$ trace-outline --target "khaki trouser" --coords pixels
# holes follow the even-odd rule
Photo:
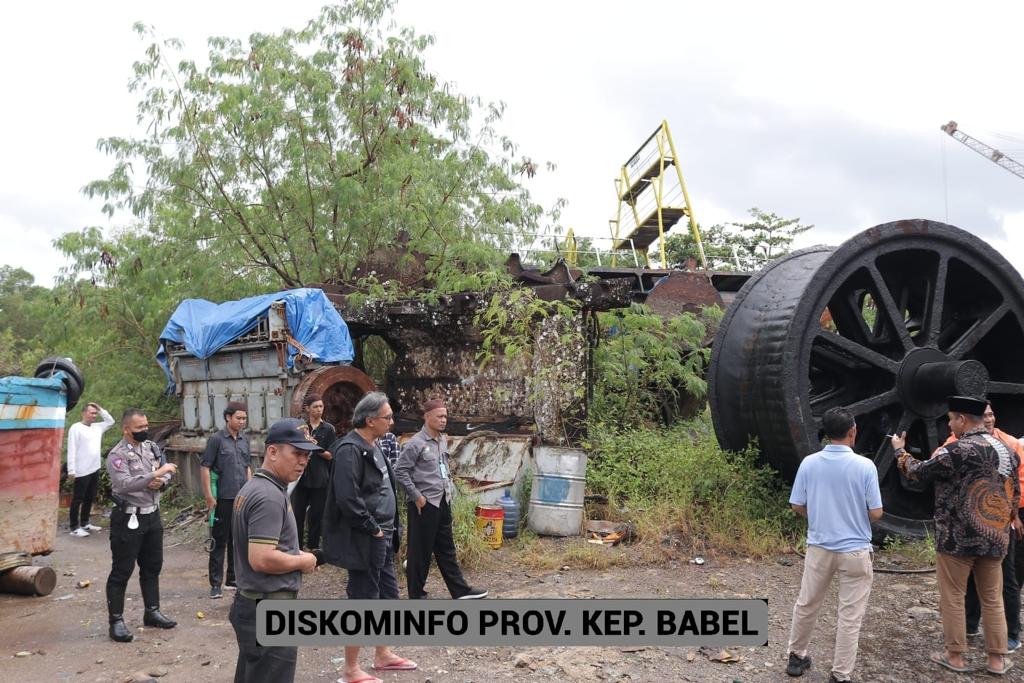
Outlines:
[[[873,579],[872,552],[868,549],[842,553],[829,551],[816,546],[808,546],[805,560],[800,593],[793,611],[793,619],[788,650],[802,657],[806,655],[818,612],[828,592],[833,576],[839,574],[838,617],[832,672],[840,680],[850,679],[853,671],[858,647],[860,626],[868,603]]]
[[[972,569],[981,606],[981,618],[984,631],[986,653],[994,655],[1007,653],[1007,628],[1003,607],[1001,558],[957,556],[937,552],[936,561],[937,576],[940,598],[940,609],[946,649],[952,653],[964,653],[967,647],[964,601],[968,577]]]

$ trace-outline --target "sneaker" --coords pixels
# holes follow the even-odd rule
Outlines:
[[[101,527],[89,523],[83,527],[81,527],[90,532],[96,532],[101,531]]]
[[[966,637],[976,637],[980,636],[980,630],[979,626],[974,626],[973,628],[969,627],[966,630]]]
[[[77,528],[68,534],[72,536],[81,538],[90,536],[90,533],[83,528]]]
[[[1021,646],[1021,641],[1017,639],[1008,638],[1007,645],[1008,652],[1011,653],[1017,651]]]
[[[829,683],[855,683],[850,679],[840,679],[836,678],[835,673],[830,674]]]
[[[209,594],[210,599],[219,599],[223,597],[223,592],[220,586],[215,586],[210,588],[210,596]]]
[[[802,675],[806,671],[811,668],[811,659],[809,656],[801,657],[790,651],[786,672],[789,676],[798,677]]]
[[[483,589],[479,589],[470,587],[469,591],[457,599],[480,599],[488,597],[488,591]]]
[[[230,590],[237,590],[237,584],[233,581],[229,581],[224,583],[224,588]]]

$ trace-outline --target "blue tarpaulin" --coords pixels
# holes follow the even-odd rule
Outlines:
[[[352,341],[346,323],[321,289],[302,288],[217,304],[203,299],[190,299],[182,301],[172,315],[160,336],[160,345],[156,357],[168,378],[168,390],[173,392],[174,384],[167,360],[165,340],[184,345],[186,351],[201,359],[207,359],[228,343],[253,329],[261,318],[265,318],[273,302],[284,301],[287,322],[291,335],[314,359],[324,363],[350,363],[355,356]],[[289,344],[288,349],[288,362],[289,368],[298,350]]]

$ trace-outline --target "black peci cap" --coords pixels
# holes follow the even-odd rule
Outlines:
[[[979,417],[983,417],[986,406],[988,405],[986,400],[965,396],[949,396],[947,399],[949,407],[949,411],[962,413]]]

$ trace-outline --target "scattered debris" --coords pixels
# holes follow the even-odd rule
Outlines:
[[[33,653],[30,651],[19,651],[13,656],[20,658],[31,656]]]
[[[621,542],[628,542],[632,540],[633,533],[631,528],[628,524],[624,523],[613,522],[605,520],[592,520],[587,522],[586,526],[586,530],[589,536],[588,542],[609,547],[614,546]]]
[[[199,619],[204,619],[206,614],[202,611],[197,611],[196,614],[196,618]]]
[[[723,663],[737,663],[743,661],[740,656],[728,650],[724,649],[717,652],[707,647],[702,647],[697,651],[711,661]]]
[[[697,556],[690,560],[689,563],[692,564],[700,566],[705,564],[705,560],[703,557]]]
[[[55,601],[61,601],[70,599],[74,596],[72,594],[68,594],[58,598],[54,598]]]
[[[91,584],[91,580],[85,579],[87,580],[81,580],[76,583],[76,588],[81,589],[88,588]]]

